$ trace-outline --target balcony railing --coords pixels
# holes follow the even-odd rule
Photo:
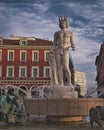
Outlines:
[[[34,84],[38,85],[51,84],[51,79],[49,78],[41,78],[27,77],[0,77],[0,84]]]

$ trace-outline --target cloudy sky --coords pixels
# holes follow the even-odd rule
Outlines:
[[[70,48],[70,50],[76,70],[84,71],[86,74],[87,80],[87,84],[88,88],[92,88],[94,85],[96,88],[95,76],[96,78],[96,72],[95,59],[99,52],[99,51],[101,44],[104,40],[104,0],[0,0],[0,35],[5,38],[8,38],[11,34],[23,36],[37,37],[37,38],[53,40],[54,31],[55,32],[59,30],[58,21],[58,17],[63,16],[67,16],[69,19],[69,30],[75,33],[74,34],[75,39],[74,39],[76,46],[76,51],[73,52]]]

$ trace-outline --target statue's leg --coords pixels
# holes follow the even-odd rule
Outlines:
[[[58,84],[63,86],[64,85],[63,82],[63,77],[62,64],[62,55],[61,54],[57,54],[56,56],[56,60],[57,74],[58,80]]]
[[[51,75],[52,77],[51,78],[52,80],[52,84],[58,85],[58,79],[57,70],[55,58],[52,59],[54,60],[50,63],[51,69]]]
[[[71,86],[72,85],[71,80],[71,73],[69,67],[69,51],[65,51],[63,57],[63,69],[65,73],[65,75],[64,75],[66,79],[67,85]]]
[[[2,112],[0,112],[0,121],[4,120],[4,117]]]
[[[90,119],[90,124],[92,128],[93,126],[94,121]]]

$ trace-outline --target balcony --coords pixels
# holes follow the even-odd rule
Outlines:
[[[0,77],[0,85],[5,84],[3,85],[8,84],[18,84],[16,85],[21,84],[25,84],[28,85],[26,84],[40,85],[47,85],[51,84],[51,79],[49,78],[41,78],[27,77]]]

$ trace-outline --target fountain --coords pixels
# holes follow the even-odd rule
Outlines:
[[[53,44],[50,50],[50,56],[49,61],[50,63],[52,83],[51,88],[51,98],[77,98],[78,96],[77,91],[76,93],[74,85],[72,85],[71,80],[71,73],[69,67],[69,50],[70,46],[74,52],[75,48],[75,46],[73,38],[73,32],[69,31],[68,28],[68,18],[66,17],[60,17],[59,20],[59,27],[62,29],[54,33],[54,39]],[[67,80],[64,80],[65,79]]]
[[[23,124],[27,119],[27,115],[25,111],[25,107],[22,97],[18,94],[16,93],[12,87],[11,87],[6,91],[7,90],[2,90],[2,93],[0,103],[0,119],[6,123],[7,125],[18,124]]]

